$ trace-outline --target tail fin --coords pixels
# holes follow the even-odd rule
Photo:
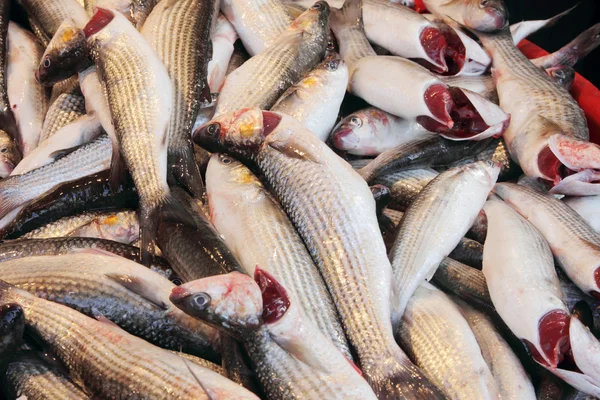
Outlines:
[[[362,369],[365,376],[379,400],[411,399],[420,400],[445,399],[445,397],[425,376],[408,358],[398,346],[394,351],[387,354],[382,354],[373,360],[373,364],[361,363]]]
[[[346,0],[343,5],[341,9],[332,9],[330,17],[331,18],[336,21],[336,23],[352,26],[356,26],[364,30],[363,17],[363,0]]]
[[[544,20],[525,21],[515,24],[510,27],[511,33],[513,37],[514,43],[516,45],[520,43],[524,39],[541,29],[551,27],[555,25],[561,18],[568,14],[580,4],[576,4],[576,5],[569,9],[551,18]]]
[[[550,68],[558,66],[570,66],[572,67],[594,50],[600,45],[600,22],[585,31],[569,43],[557,51],[549,55],[541,57],[531,61],[537,66],[545,68]]]
[[[204,191],[204,186],[199,169],[195,161],[195,157],[191,141],[188,144],[184,149],[178,149],[174,152],[168,154],[168,164],[176,181],[190,192],[195,198],[202,198]]]

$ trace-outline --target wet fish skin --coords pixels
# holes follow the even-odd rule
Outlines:
[[[104,170],[109,167],[111,147],[110,140],[106,135],[102,135],[92,142],[76,150],[72,153],[52,163],[24,174],[13,176],[0,182],[0,215],[3,217],[14,209],[38,198],[65,182],[73,181]]]
[[[97,218],[106,214],[106,212],[100,211],[89,211],[91,212],[86,212],[72,216],[65,217],[49,223],[37,229],[35,229],[23,235],[22,238],[29,239],[37,239],[56,238],[68,236],[77,229],[88,224]]]
[[[77,228],[68,234],[68,236],[75,237],[102,238],[115,241],[126,244],[130,244],[139,239],[139,222],[135,211],[120,211],[118,212],[107,213],[98,216],[86,225]]]
[[[569,206],[550,196],[539,193],[529,188],[509,183],[496,184],[494,192],[521,215],[529,221],[543,236],[548,243],[559,264],[569,277],[583,292],[594,295],[600,292],[600,283],[596,278],[600,255],[600,236]]]
[[[479,162],[448,170],[434,178],[419,194],[403,216],[394,245],[389,254],[394,278],[392,289],[392,324],[396,327],[399,323],[405,308],[414,292],[422,281],[431,279],[440,263],[456,246],[473,223],[497,179],[500,167],[491,162]]]
[[[462,238],[457,246],[449,255],[449,257],[457,261],[461,262],[474,268],[481,269],[482,267],[483,245],[477,241],[466,238]]]
[[[18,0],[19,4],[24,8],[30,19],[37,28],[42,43],[48,43],[65,19],[73,19],[78,27],[82,28],[89,18],[83,7],[75,0],[55,0],[51,1],[41,0]]]
[[[52,136],[63,127],[73,122],[86,113],[85,106],[85,100],[81,93],[64,93],[60,95],[51,104],[46,115],[40,136],[40,143]]]
[[[568,197],[563,199],[564,204],[565,203],[578,213],[596,232],[600,232],[600,214],[598,213],[600,202],[600,196],[586,196],[582,197]]]
[[[138,30],[140,30],[155,7],[159,2],[159,0],[95,0],[94,6],[111,9],[118,11],[126,17],[133,25]]]
[[[21,158],[20,152],[18,147],[16,143],[10,135],[4,130],[0,129],[0,178],[7,178],[13,171],[15,166],[20,162]]]
[[[253,57],[227,76],[218,98],[215,115],[222,115],[246,107],[258,107],[264,109],[270,109],[285,91],[320,62],[324,57],[327,45],[329,31],[328,27],[329,7],[324,1],[320,1],[295,20],[276,40],[267,50]]]
[[[48,101],[46,90],[36,80],[34,74],[42,54],[43,50],[33,35],[12,21],[8,28],[8,46],[7,55],[8,59],[7,76],[7,93],[16,122],[19,135],[17,139],[22,155],[27,156],[38,144]]]
[[[87,395],[67,377],[56,369],[51,367],[33,355],[27,354],[21,354],[17,359],[10,364],[6,376],[7,388],[10,398],[16,398],[23,397],[33,400],[48,400],[61,398],[64,399],[79,400],[90,399]]]
[[[438,172],[430,168],[425,168],[421,169],[409,169],[382,175],[374,179],[374,184],[381,184],[390,188],[391,203],[391,207],[401,211],[405,211],[419,194],[431,180],[438,176]]]
[[[352,358],[336,308],[315,264],[296,230],[279,204],[250,170],[232,157],[221,154],[213,154],[207,170],[207,188],[210,204],[211,220],[249,275],[253,276],[257,266],[273,275],[286,289],[292,299],[305,310],[305,314],[350,360]],[[240,197],[247,200],[240,202]]]
[[[24,310],[18,303],[4,303],[0,305],[0,375],[4,375],[10,362],[17,352],[22,343],[25,323],[24,322]],[[0,394],[2,394],[1,389]]]
[[[423,0],[425,7],[431,12],[442,17],[448,17],[464,26],[480,32],[493,32],[499,30],[505,26],[508,20],[508,11],[502,0],[480,0],[454,1],[449,2],[444,0]]]
[[[449,86],[459,87],[472,91],[481,95],[488,100],[495,104],[499,103],[498,95],[496,87],[493,77],[488,75],[474,76],[464,76],[460,75],[458,76],[447,76],[441,77],[442,81]]]
[[[211,31],[218,12],[219,2],[214,0],[179,0],[168,2],[160,2],[155,6],[141,29],[141,33],[155,51],[166,68],[170,78],[172,89],[171,114],[168,126],[168,139],[167,163],[175,178],[178,181],[197,197],[202,197],[204,190],[202,178],[195,162],[191,139],[192,128],[201,104],[210,101],[210,90],[207,78],[209,62],[212,56]]]
[[[273,111],[285,113],[294,117],[322,140],[326,141],[335,123],[343,99],[345,94],[348,81],[348,70],[343,60],[339,58],[327,58],[291,87],[283,94],[271,109]]]
[[[180,350],[201,356],[214,361],[219,359],[219,341],[217,331],[177,310],[167,297],[175,286],[165,278],[141,265],[103,250],[88,248],[74,254],[51,255],[17,258],[0,263],[1,276],[6,281],[35,295],[73,308],[91,317],[103,316],[129,332],[161,347],[174,350]]]
[[[428,283],[422,283],[408,303],[399,332],[399,340],[410,356],[425,372],[431,380],[450,399],[499,399],[498,388],[490,370],[483,357],[476,339],[467,322],[458,308],[447,295]]]
[[[43,339],[50,344],[51,349],[69,368],[71,378],[88,392],[97,396],[120,398],[128,398],[141,394],[154,398],[165,398],[169,396],[180,398],[209,399],[217,393],[233,398],[248,399],[258,399],[254,395],[216,373],[190,362],[185,362],[176,355],[152,345],[118,328],[113,324],[95,320],[66,307],[34,296],[2,281],[0,292],[1,301],[20,301],[28,310],[26,317],[26,326],[34,331]],[[86,347],[86,351],[80,351],[81,347]]]
[[[275,42],[276,38],[287,29],[293,20],[280,0],[253,0],[249,1],[241,0],[223,0],[221,4],[221,11],[234,26],[240,37],[245,47],[252,56],[262,52]]]
[[[282,114],[254,109],[241,110],[217,118],[194,133],[194,141],[212,151],[224,151],[250,162],[259,168],[281,202],[282,206],[298,230],[320,270],[336,304],[350,342],[356,350],[365,376],[375,391],[382,397],[436,398],[442,396],[406,357],[394,342],[390,321],[389,298],[391,271],[375,215],[375,204],[371,193],[367,186],[345,161],[336,156],[326,145],[304,128],[293,118]],[[351,238],[362,238],[360,248],[369,250],[357,253],[352,241],[338,238],[342,229]],[[349,293],[364,293],[360,302],[346,298]],[[326,202],[313,203],[322,198],[330,199]],[[360,225],[360,233],[356,232]]]

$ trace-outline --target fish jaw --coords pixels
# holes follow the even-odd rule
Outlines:
[[[498,0],[479,0],[474,2],[480,4],[475,4],[470,7],[464,16],[465,27],[466,26],[477,31],[491,33],[501,29],[508,23],[508,14],[506,8],[502,2]]]
[[[233,272],[228,274],[209,277],[186,283],[172,289],[170,299],[175,305],[186,313],[194,317],[210,323],[222,329],[249,330],[256,330],[261,324],[261,314],[264,309],[259,287],[251,278],[238,272]]]

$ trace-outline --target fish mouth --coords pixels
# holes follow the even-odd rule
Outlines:
[[[9,160],[5,159],[0,161],[0,178],[7,178],[11,174],[15,167],[15,164]]]
[[[332,136],[332,140],[335,147],[340,150],[350,150],[354,149],[358,146],[359,142],[358,137],[354,134],[353,129],[342,125],[339,129],[335,130]]]
[[[169,297],[169,300],[174,304],[178,306],[182,305],[186,302],[184,301],[192,294],[185,288],[180,286],[176,286],[178,287],[173,288]]]
[[[418,59],[416,61],[437,73],[442,74],[448,72],[448,67],[446,63],[445,55],[447,51],[448,44],[445,36],[438,28],[428,27],[423,30],[420,35],[420,42],[428,58],[429,59]]]
[[[290,300],[286,290],[275,278],[266,271],[258,267],[255,268],[254,279],[261,291],[263,303],[263,309],[262,318],[265,323],[272,324],[280,320],[285,314],[290,307]]]
[[[470,13],[468,17],[464,19],[467,26],[475,30],[482,32],[491,33],[500,30],[507,24],[508,16],[505,8],[499,5],[489,5],[481,8],[479,11]]]

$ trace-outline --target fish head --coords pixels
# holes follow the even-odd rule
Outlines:
[[[35,75],[38,82],[46,86],[51,86],[58,82],[68,78],[92,64],[88,54],[88,49],[86,39],[83,30],[76,27],[73,20],[69,19],[63,21],[48,45],[43,55]]]
[[[10,136],[8,133],[0,129],[0,178],[5,178],[9,176],[12,172],[14,168],[19,162],[21,159],[20,153],[16,143]]]
[[[290,26],[291,30],[301,31],[313,35],[322,35],[325,42],[328,42],[329,26],[329,20],[330,8],[327,2],[322,0],[315,3],[297,18],[294,21]]]
[[[495,161],[488,160],[486,161],[478,161],[474,163],[468,164],[461,167],[466,172],[473,175],[476,178],[477,182],[490,190],[493,188],[498,178],[501,169],[501,165]]]
[[[348,67],[345,61],[337,54],[330,54],[314,71],[324,71],[324,75],[329,79],[336,82],[343,82],[344,86],[347,86],[348,80]]]
[[[214,153],[211,157],[210,161],[208,165],[206,174],[211,177],[212,181],[223,187],[224,191],[230,188],[233,193],[234,186],[238,193],[240,188],[248,188],[254,190],[253,188],[262,189],[263,187],[260,181],[243,163],[228,155],[221,153]]]
[[[170,297],[171,302],[187,314],[210,324],[220,329],[239,331],[255,330],[262,325],[263,302],[260,289],[256,282],[249,276],[238,272],[232,272],[227,274],[213,276],[185,283],[180,286],[173,288]]]
[[[369,108],[357,111],[349,115],[339,122],[332,132],[332,140],[335,147],[340,150],[346,151],[350,151],[357,148],[360,144],[362,140],[376,137],[381,130],[385,129],[391,123],[387,114],[380,110],[375,108]]]
[[[219,116],[196,130],[193,135],[193,139],[196,144],[210,151],[215,152],[222,151],[243,158],[251,158],[260,148],[264,141],[265,137],[273,131],[282,117],[275,113],[260,110],[259,108],[243,108],[230,113]]]
[[[290,309],[291,303],[290,299],[286,290],[278,281],[274,276],[257,266],[256,266],[254,274],[254,279],[260,288],[263,306],[262,319],[266,324],[273,324],[280,320],[287,312]]]
[[[503,0],[473,0],[469,2],[469,6],[465,8],[465,12],[464,21],[466,26],[472,29],[483,32],[495,32],[505,27],[508,23],[508,12]]]
[[[7,356],[7,351],[16,351],[22,338],[24,329],[24,312],[20,305],[13,303],[8,303],[6,304],[0,305],[0,359]]]

